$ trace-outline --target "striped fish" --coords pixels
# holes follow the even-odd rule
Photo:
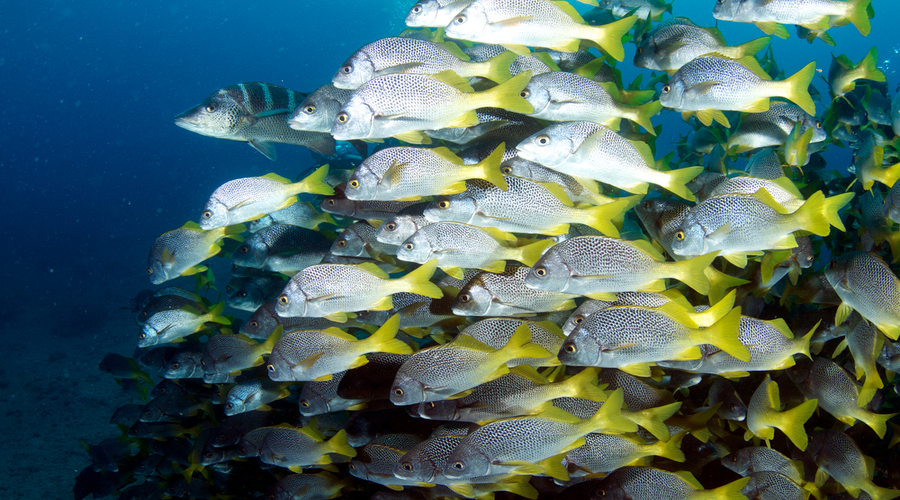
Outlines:
[[[335,155],[335,142],[329,133],[292,130],[286,121],[293,111],[305,98],[307,94],[271,84],[260,82],[248,82],[225,87],[215,92],[200,103],[175,117],[176,125],[202,135],[224,139],[246,142],[272,161],[276,159],[274,143],[284,143],[304,146],[319,153],[331,156]]]

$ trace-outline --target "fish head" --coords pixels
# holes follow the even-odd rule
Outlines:
[[[365,480],[369,480],[368,476],[369,474],[367,466],[362,460],[354,459],[349,462],[348,467],[350,474],[357,478]]]
[[[355,94],[341,109],[337,115],[331,129],[331,133],[336,140],[350,140],[371,138],[374,131],[376,114],[375,110],[368,104],[363,99],[359,94]]]
[[[293,373],[295,365],[293,358],[289,353],[282,353],[279,345],[277,342],[267,360],[266,369],[270,380],[277,382],[293,381],[295,378]]]
[[[280,323],[274,313],[274,310],[270,307],[260,307],[253,313],[247,321],[243,323],[239,332],[240,333],[254,339],[266,338]]]
[[[178,273],[172,271],[176,258],[176,254],[163,243],[161,244],[158,238],[152,247],[149,254],[147,271],[152,284],[158,285],[176,277]]]
[[[493,294],[482,284],[480,280],[476,277],[462,289],[453,302],[451,308],[454,314],[461,316],[486,316],[492,308],[495,298]],[[497,305],[502,307],[502,304]]]
[[[458,416],[456,400],[442,400],[420,403],[417,410],[420,417],[425,419],[445,421],[452,421],[457,420]]]
[[[533,112],[528,115],[544,118],[551,118],[550,114],[555,110],[551,107],[552,97],[550,91],[550,85],[543,84],[544,80],[548,80],[552,83],[553,72],[549,73],[544,73],[533,77],[519,95],[533,106]]]
[[[411,481],[432,482],[437,472],[440,472],[433,460],[426,451],[427,448],[416,446],[401,458],[395,465],[393,469],[394,476],[403,479]]]
[[[224,406],[224,411],[227,416],[231,416],[249,411],[251,410],[250,404],[255,398],[255,393],[252,392],[248,393],[233,390],[228,393]]]
[[[179,353],[170,361],[163,373],[163,377],[166,379],[179,380],[177,379],[188,378],[193,373],[195,366],[193,361],[187,356],[180,355],[188,353]]]
[[[481,40],[485,35],[489,35],[492,28],[487,9],[481,2],[472,2],[455,16],[446,27],[445,34],[447,37],[468,40]]]
[[[685,220],[674,233],[672,241],[672,249],[675,254],[682,256],[692,256],[701,255],[715,250],[710,248],[708,242],[706,229],[698,221],[690,220]]]
[[[228,205],[220,200],[215,196],[211,196],[204,207],[200,217],[199,223],[200,229],[209,230],[225,226],[229,224],[229,209]]]
[[[262,238],[256,235],[253,235],[245,240],[232,254],[232,263],[242,266],[253,268],[262,268],[268,257],[268,248]]]
[[[826,268],[825,275],[828,281],[835,290],[842,289],[847,289],[849,282],[849,278],[848,274],[850,261],[847,259],[835,259],[830,262]]]
[[[744,3],[750,4],[753,3],[746,0],[717,0],[713,10],[713,17],[718,20],[736,20]]]
[[[469,223],[476,213],[477,209],[476,201],[472,197],[455,195],[451,197],[443,196],[436,197],[428,206],[424,211],[424,215],[427,220],[431,222],[450,221]]]
[[[397,215],[392,219],[385,221],[376,231],[375,235],[377,241],[387,244],[399,245],[418,230],[418,227],[411,216],[405,215]]]
[[[138,335],[138,341],[137,343],[138,347],[145,348],[159,344],[163,334],[167,328],[165,326],[158,328],[151,317],[151,320],[144,324],[141,331]]]
[[[182,128],[206,136],[220,138],[227,138],[235,136],[245,118],[245,113],[242,106],[232,97],[227,89],[221,89],[197,105],[175,116],[175,124]]]
[[[459,479],[489,475],[491,467],[491,460],[488,456],[471,446],[465,446],[462,442],[449,456],[443,470],[444,475],[448,478],[455,479]]]
[[[519,158],[538,163],[549,168],[563,164],[578,148],[579,144],[575,144],[570,135],[565,133],[567,127],[549,127],[525,139],[516,146]]]
[[[272,216],[267,214],[260,218],[249,222],[247,227],[249,232],[254,233],[271,226],[276,223]]]
[[[425,386],[421,382],[412,378],[402,373],[398,373],[392,385],[390,392],[390,401],[396,405],[407,405],[420,403],[426,401]]]
[[[300,395],[299,406],[300,414],[307,417],[328,413],[331,411],[329,403],[326,397],[319,393],[317,385],[319,384],[305,383]]]
[[[293,317],[306,317],[310,311],[309,303],[310,299],[303,290],[298,282],[292,279],[285,287],[281,294],[276,298],[275,313],[282,318]],[[302,276],[302,272],[295,276]]]
[[[579,326],[569,335],[559,350],[558,358],[562,364],[574,366],[600,366],[600,363],[602,355],[600,346],[586,333],[582,331],[582,327]]]
[[[662,86],[659,99],[662,106],[677,110],[684,109],[685,104],[685,94],[687,89],[686,84],[681,75],[679,70],[676,74],[671,77],[668,82]]]
[[[331,254],[340,256],[355,257],[369,257],[366,248],[366,243],[363,239],[351,226],[341,232],[339,236],[334,242],[329,250]]]
[[[650,36],[644,38],[637,48],[633,61],[634,65],[641,68],[656,70],[660,69],[655,60],[655,56],[657,52],[657,46],[655,40]]]
[[[440,13],[441,6],[438,0],[420,0],[409,11],[405,19],[406,25],[410,27],[444,27],[435,23]]]
[[[139,421],[149,423],[162,421],[167,419],[158,403],[154,403],[155,400],[152,400],[143,407],[139,417]]]
[[[374,173],[364,161],[351,176],[347,182],[344,191],[345,196],[351,200],[375,200],[377,197],[379,185],[383,179]]]
[[[398,259],[405,261],[417,263],[425,263],[432,259],[435,250],[425,235],[421,232],[416,232],[402,243],[397,250],[396,255]]]
[[[345,61],[335,74],[332,81],[336,88],[345,89],[356,89],[376,76],[377,76],[375,64],[365,50],[359,50]]]
[[[250,282],[228,297],[226,304],[230,307],[241,310],[253,312],[263,303],[265,299],[263,290],[257,287],[254,282]]]
[[[752,464],[752,448],[744,448],[729,454],[721,459],[721,462],[723,466],[743,476],[745,476],[752,472],[751,470]]]
[[[569,279],[573,276],[573,272],[566,263],[563,253],[558,245],[547,250],[539,259],[529,271],[525,278],[525,283],[528,287],[541,290],[554,291],[562,292],[568,289]]]

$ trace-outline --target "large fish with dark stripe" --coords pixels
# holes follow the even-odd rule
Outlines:
[[[294,130],[288,125],[288,118],[297,106],[306,99],[307,94],[271,84],[259,82],[248,82],[225,87],[215,92],[200,103],[175,117],[176,125],[199,134],[217,138],[246,142],[271,160],[277,159],[273,143],[284,143],[304,146],[319,153],[331,156],[335,155],[335,142],[329,133]]]

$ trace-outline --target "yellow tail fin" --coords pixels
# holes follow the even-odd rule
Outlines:
[[[405,291],[422,295],[433,298],[440,298],[444,295],[439,287],[430,281],[437,267],[437,260],[435,259],[427,262],[398,280],[403,288],[397,291]]]
[[[813,61],[792,76],[780,82],[778,86],[780,91],[776,95],[786,98],[798,105],[807,113],[814,116],[816,114],[815,105],[809,93],[808,88],[815,74],[815,69],[816,63]]]
[[[705,273],[706,268],[711,265],[720,252],[716,251],[672,264],[677,274],[674,277],[699,293],[705,295],[709,294],[710,282]]]
[[[517,328],[512,336],[505,346],[497,351],[496,355],[505,362],[516,359],[541,358],[546,358],[554,355],[538,344],[532,343],[531,330],[527,324],[523,324]]]
[[[597,379],[600,368],[592,367],[587,367],[580,372],[561,383],[559,398],[564,396],[575,397],[586,399],[593,401],[602,401],[606,400],[607,396],[605,392],[597,386]]]
[[[480,162],[470,168],[477,168],[481,170],[481,174],[479,178],[483,179],[493,184],[505,192],[508,187],[504,177],[500,169],[500,164],[505,151],[505,143],[501,143],[489,156]]]
[[[873,430],[879,438],[883,438],[886,432],[888,419],[889,420],[899,413],[889,414],[878,414],[866,411],[856,417],[860,419]]]
[[[328,442],[329,447],[332,453],[340,454],[349,457],[355,457],[357,453],[355,449],[348,445],[346,431],[342,429],[336,433]]]
[[[291,194],[305,193],[320,194],[327,196],[334,195],[334,189],[326,183],[324,183],[329,171],[329,165],[324,165],[299,182],[291,184]]]
[[[581,222],[599,231],[603,234],[610,237],[618,237],[619,233],[612,220],[626,210],[629,203],[629,199],[618,199],[608,204],[582,209],[579,211],[585,216]]]
[[[705,342],[718,347],[729,354],[742,361],[749,362],[751,358],[748,348],[739,341],[740,327],[741,307],[735,307],[728,314],[711,326],[702,330],[696,330],[705,340]]]
[[[624,60],[624,48],[622,42],[622,37],[627,34],[639,17],[633,15],[608,24],[591,28],[591,40],[598,44],[603,51],[618,61]]]
[[[745,477],[709,491],[710,498],[717,500],[744,500],[747,498],[741,491],[746,484],[750,481],[751,477]]]
[[[585,434],[589,432],[596,432],[618,434],[633,432],[637,432],[637,425],[633,422],[625,418],[622,414],[622,409],[624,402],[624,392],[620,387],[607,397],[608,398],[593,417],[584,421],[581,425],[585,426]]]
[[[850,0],[846,14],[846,18],[854,25],[863,36],[867,36],[871,29],[868,13],[868,8],[872,0]]]
[[[479,70],[480,75],[493,81],[499,84],[507,81],[513,77],[509,71],[510,67],[517,57],[516,54],[510,51],[506,51],[502,53],[478,64],[483,67]]]
[[[685,462],[685,456],[681,449],[680,449],[683,438],[687,435],[687,430],[684,430],[674,435],[667,442],[660,441],[655,445],[656,449],[653,453],[657,456],[669,459],[676,462]]]
[[[664,187],[671,192],[689,201],[696,201],[694,194],[688,189],[687,184],[705,170],[703,166],[694,166],[670,171],[666,172],[668,179]]]
[[[361,342],[365,343],[362,347],[366,353],[373,352],[382,352],[400,354],[411,354],[412,350],[410,346],[404,342],[396,338],[400,322],[400,314],[394,314],[376,331],[370,336]]]
[[[682,402],[676,402],[659,407],[645,409],[637,412],[629,412],[626,414],[628,419],[645,429],[662,442],[670,439],[670,435],[667,427],[665,421],[673,416],[680,408]]]
[[[771,41],[771,36],[765,36],[734,47],[733,48],[737,53],[734,58],[738,59],[745,56],[752,56],[754,55],[766,47]]]
[[[535,112],[533,106],[526,100],[519,95],[527,85],[533,73],[529,70],[519,74],[493,88],[473,94],[472,99],[472,109],[483,107],[496,107],[519,113],[528,114]]]
[[[830,226],[826,209],[826,202],[824,194],[820,191],[817,191],[807,199],[803,205],[790,216],[794,219],[796,223],[794,227],[810,232],[819,236],[827,236],[830,232]],[[845,193],[838,196],[849,194],[851,198],[854,193]]]
[[[802,451],[806,449],[808,442],[808,437],[804,427],[805,422],[810,418],[817,407],[817,399],[811,399],[791,409],[772,415],[770,424],[779,429],[790,439],[792,443]]]
[[[656,134],[651,121],[651,117],[656,115],[661,111],[662,107],[661,101],[657,100],[638,106],[625,108],[624,118],[628,119],[638,124],[647,130],[647,132],[655,136]]]
[[[729,288],[737,287],[749,283],[749,281],[726,274],[712,267],[707,267],[704,272],[710,282],[710,288],[709,297],[710,303],[717,303],[725,296],[726,292]]]

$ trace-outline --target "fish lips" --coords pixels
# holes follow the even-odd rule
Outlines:
[[[228,127],[224,126],[214,126],[203,108],[203,104],[193,107],[175,116],[174,121],[175,125],[179,127],[201,135],[216,138],[225,136],[228,132]]]

